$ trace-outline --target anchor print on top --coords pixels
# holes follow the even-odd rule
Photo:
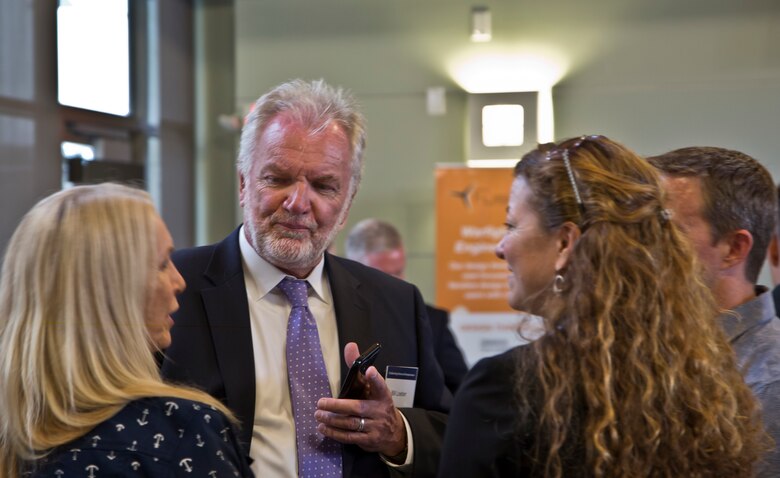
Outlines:
[[[144,426],[148,424],[147,416],[149,415],[149,411],[148,409],[144,409],[142,414],[142,418],[140,419],[136,419],[139,424],[139,425]]]
[[[152,397],[132,401],[111,418],[95,427],[86,435],[56,448],[45,459],[37,462],[29,474],[30,478],[63,478],[74,477],[101,478],[107,476],[164,476],[177,475],[213,477],[252,476],[229,421],[222,413],[210,406],[183,399],[164,397]]]
[[[88,478],[95,478],[96,476],[94,472],[100,468],[94,464],[90,464],[84,469],[89,472]]]

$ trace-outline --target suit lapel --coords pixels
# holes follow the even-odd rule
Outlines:
[[[248,305],[238,238],[238,228],[236,230],[218,245],[204,274],[215,287],[202,289],[202,297],[225,389],[226,403],[236,414],[243,424],[241,431],[241,442],[250,443],[254,419],[255,397],[255,378],[254,357]]]
[[[325,268],[333,297],[339,339],[340,349],[342,355],[341,366],[341,382],[344,382],[348,369],[343,359],[343,352],[345,345],[349,342],[356,342],[362,350],[368,347],[374,339],[370,319],[370,303],[360,294],[361,282],[340,264],[341,259],[326,253],[325,258]],[[362,452],[354,445],[344,445],[342,454],[343,476],[347,477],[351,475],[356,455]]]
[[[225,387],[226,403],[243,423],[240,433],[242,442],[247,444],[251,441],[255,402],[255,373],[250,320],[237,229],[217,246],[204,274],[215,287],[202,289],[203,301]],[[370,302],[360,294],[361,283],[340,263],[341,259],[326,253],[325,266],[333,297],[341,352],[347,342],[356,342],[363,349],[369,346],[375,339],[370,319]],[[344,476],[350,476],[357,450],[355,446],[345,445],[343,456]],[[341,378],[343,383],[348,369],[342,358],[341,363]]]
[[[340,264],[341,259],[326,253],[325,266],[333,297],[340,347],[342,353],[341,372],[342,383],[346,376],[348,369],[343,360],[343,349],[348,342],[356,342],[362,350],[371,345],[373,339],[373,335],[370,319],[370,305],[360,293],[361,282]]]

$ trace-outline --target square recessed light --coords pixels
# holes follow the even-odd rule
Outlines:
[[[519,146],[524,143],[524,109],[522,105],[516,104],[495,104],[482,107],[482,142],[486,147]]]

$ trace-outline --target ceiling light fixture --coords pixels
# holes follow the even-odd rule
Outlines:
[[[488,42],[492,39],[491,16],[490,10],[484,6],[477,6],[472,8],[471,13],[471,42]]]

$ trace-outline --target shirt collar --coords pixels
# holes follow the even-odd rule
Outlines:
[[[245,235],[243,224],[239,231],[239,245],[245,268],[245,272],[250,276],[255,287],[253,300],[259,300],[263,298],[276,287],[283,278],[291,276],[282,271],[259,255],[250,244]],[[324,255],[305,280],[307,280],[316,297],[324,303],[328,303],[324,289],[325,276],[324,271]]]
[[[731,342],[733,342],[741,336],[747,330],[756,326],[762,325],[774,319],[776,315],[772,294],[768,292],[767,288],[763,286],[755,286],[756,296],[755,298],[734,308],[733,310],[727,310],[720,314],[721,324],[725,330]]]

